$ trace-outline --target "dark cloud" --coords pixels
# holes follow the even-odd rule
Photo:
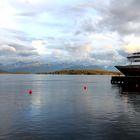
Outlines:
[[[81,34],[85,33],[83,34],[88,33],[92,33],[97,31],[97,27],[94,19],[93,19],[89,17],[90,18],[87,18],[82,21],[81,22],[79,26],[79,31],[78,29],[75,33],[75,35]]]
[[[103,2],[103,5],[101,1],[101,5],[97,2],[90,1],[90,3],[85,3],[81,5],[81,8],[84,9],[93,9],[95,12],[91,16],[87,18],[82,18],[84,19],[80,21],[79,28],[75,33],[76,34],[84,34],[85,32],[89,33],[100,32],[108,31],[117,32],[124,35],[133,34],[131,33],[138,35],[140,34],[140,1],[138,0],[129,0],[125,1],[119,0],[111,0],[107,2]],[[88,13],[87,16],[89,16]]]
[[[99,24],[102,28],[113,31],[117,31],[118,33],[127,35],[130,34],[139,34],[140,32],[140,8],[139,10],[140,5],[140,1],[136,0],[129,0],[125,1],[117,0],[112,0],[110,3],[109,9],[108,10],[105,14],[102,21]]]
[[[36,57],[40,55],[35,51],[31,51],[27,50],[25,51],[21,51],[17,52],[17,55],[25,57],[29,57],[36,56]]]

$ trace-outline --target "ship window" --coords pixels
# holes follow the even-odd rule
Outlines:
[[[136,56],[129,56],[127,57],[128,59],[133,58],[140,58],[140,55]]]
[[[134,62],[140,62],[140,60],[134,60]]]
[[[140,54],[140,52],[136,52],[138,53],[133,53],[133,55],[135,55]]]

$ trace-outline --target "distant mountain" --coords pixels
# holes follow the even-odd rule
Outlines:
[[[107,66],[109,67],[104,67],[104,70],[111,71],[118,71],[117,68],[116,68],[113,66]]]
[[[63,64],[59,65],[59,64],[52,65],[48,64],[39,64],[37,65],[25,65],[20,67],[14,68],[9,69],[10,72],[30,72],[34,73],[41,72],[49,72],[59,70],[61,70],[65,68],[65,65]]]
[[[42,64],[37,62],[31,63],[18,62],[18,63],[11,64],[3,66],[0,66],[0,69],[1,67],[3,71],[4,69],[9,72],[30,72],[34,73],[45,72],[51,72],[63,70],[94,70],[92,69],[97,70],[111,70],[116,71],[116,69],[112,67],[107,67],[95,65],[89,65],[73,63],[58,63],[46,64]]]
[[[2,70],[0,70],[0,73],[8,73],[6,71]]]

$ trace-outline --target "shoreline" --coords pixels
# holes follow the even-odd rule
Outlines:
[[[51,72],[46,72],[36,73],[39,74],[46,74],[57,75],[55,74],[60,75],[122,75],[120,74],[122,73],[113,71],[99,70],[63,70],[59,71]]]
[[[60,70],[62,71],[47,72],[40,72],[36,73],[26,72],[12,72],[14,73],[10,72],[4,72],[0,73],[1,74],[30,74],[45,75],[114,75],[121,76],[122,74],[120,72],[114,71],[98,70]]]

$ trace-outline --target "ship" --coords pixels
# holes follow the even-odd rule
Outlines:
[[[120,66],[115,66],[120,72],[126,76],[140,76],[140,52],[134,52],[136,53],[129,54],[127,57],[127,58],[129,62],[129,64],[128,65]]]

